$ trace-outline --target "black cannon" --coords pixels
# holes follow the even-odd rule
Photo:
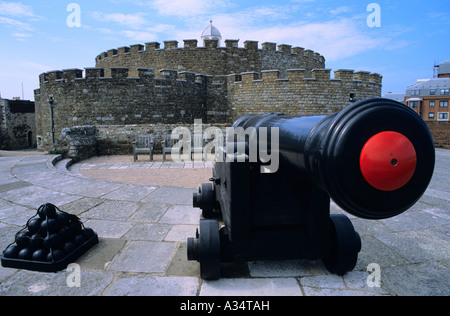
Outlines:
[[[428,128],[418,114],[406,106],[393,100],[375,98],[357,102],[338,113],[327,116],[292,117],[281,114],[247,115],[237,120],[227,138],[227,145],[221,149],[220,159],[214,164],[212,183],[202,185],[198,193],[194,193],[193,206],[201,208],[204,219],[200,219],[200,229],[194,238],[188,238],[188,260],[199,260],[202,279],[220,279],[220,262],[241,262],[257,260],[286,259],[302,258],[307,259],[322,259],[326,268],[332,273],[342,275],[354,269],[361,246],[361,238],[346,215],[330,215],[330,198],[345,211],[357,217],[372,220],[394,217],[407,210],[419,200],[429,184],[434,170],[435,158],[434,144]],[[273,163],[279,157],[278,165]],[[225,225],[219,226],[219,220]]]

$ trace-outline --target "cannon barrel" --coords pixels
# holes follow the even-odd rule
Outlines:
[[[357,102],[338,113],[326,116],[314,116],[296,117],[279,114],[259,115],[247,115],[237,120],[232,127],[255,127],[258,134],[262,126],[270,133],[273,127],[279,130],[279,150],[280,168],[300,171],[307,174],[312,182],[327,193],[342,209],[355,216],[367,219],[382,219],[396,216],[407,210],[419,200],[429,184],[434,170],[435,152],[432,137],[425,123],[417,113],[403,104],[389,99],[375,98]],[[268,148],[271,148],[272,136],[267,135]]]
[[[292,117],[281,114],[248,115],[238,119],[228,133],[226,151],[219,149],[219,158],[226,156],[227,160],[217,160],[214,166],[212,183],[203,185],[193,196],[193,206],[201,208],[203,217],[195,238],[189,238],[187,245],[188,259],[200,262],[200,274],[203,279],[216,279],[220,277],[221,262],[300,258],[311,259],[321,259],[329,272],[340,275],[354,269],[361,247],[361,239],[349,218],[344,215],[330,214],[330,198],[343,209],[353,215],[367,219],[382,219],[395,216],[407,210],[422,196],[430,182],[434,170],[435,158],[434,144],[427,126],[417,113],[401,103],[389,99],[375,98],[354,103],[339,113],[323,116]],[[220,227],[218,217],[222,217],[224,225]]]

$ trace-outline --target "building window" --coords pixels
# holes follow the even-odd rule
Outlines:
[[[448,101],[440,101],[440,107],[448,107]]]
[[[412,90],[411,92],[411,96],[416,96],[420,95],[420,91],[418,90]]]
[[[448,121],[449,113],[447,112],[445,113],[438,113],[438,120],[441,121]]]
[[[428,117],[432,119],[433,118],[435,117],[434,112],[429,112],[429,113]]]
[[[435,101],[429,101],[429,105],[430,107],[434,107],[435,105]]]
[[[444,95],[449,95],[449,93],[450,89],[441,89],[441,93],[439,94]]]
[[[418,108],[418,101],[411,101],[410,103],[410,107],[413,108]]]
[[[435,95],[436,94],[436,90],[434,89],[430,89],[430,95]]]

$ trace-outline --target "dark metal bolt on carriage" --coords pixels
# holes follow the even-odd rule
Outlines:
[[[354,269],[361,246],[361,238],[346,215],[330,215],[330,199],[348,213],[364,219],[375,220],[393,217],[405,212],[419,200],[428,186],[434,170],[435,152],[432,138],[426,125],[417,113],[401,103],[389,99],[375,98],[357,102],[338,113],[326,116],[314,116],[296,117],[280,114],[248,115],[237,120],[232,127],[246,131],[244,142],[235,135],[228,135],[227,145],[220,150],[223,160],[215,163],[211,183],[203,185],[193,197],[194,207],[201,208],[203,217],[195,238],[188,238],[188,260],[198,260],[202,278],[207,280],[220,278],[221,263],[260,260],[305,258],[314,260],[320,258],[331,273],[342,275]],[[276,172],[262,172],[269,163],[266,158],[268,153],[279,156],[279,165]],[[255,159],[252,149],[256,142],[258,151]],[[224,222],[219,228],[219,220]]]

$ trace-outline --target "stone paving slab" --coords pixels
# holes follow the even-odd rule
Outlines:
[[[12,269],[0,268],[0,295],[72,295],[85,296],[89,295],[212,296],[305,296],[328,295],[339,296],[356,295],[360,296],[409,295],[450,295],[450,187],[448,181],[450,177],[450,151],[437,149],[436,171],[430,186],[419,202],[407,212],[395,218],[378,221],[369,221],[349,216],[362,238],[362,248],[355,270],[342,277],[329,274],[319,260],[257,261],[239,265],[222,265],[223,278],[217,281],[203,281],[199,276],[199,264],[186,259],[186,238],[194,236],[199,223],[201,210],[192,208],[192,193],[198,189],[152,185],[140,185],[91,179],[83,176],[78,172],[80,164],[68,169],[65,161],[56,164],[58,157],[46,155],[0,157],[0,251],[13,241],[14,236],[42,203],[51,202],[63,210],[78,215],[86,225],[98,233],[101,242],[76,261],[81,267],[80,288],[68,286],[69,270],[51,274]],[[81,164],[82,168],[108,171],[109,167],[123,171],[164,167],[162,162],[131,162],[109,163],[106,157],[102,163]],[[370,287],[367,281],[371,276],[367,269],[370,263],[377,263],[381,270],[381,287]],[[168,169],[197,167],[210,168],[208,164],[166,164]],[[344,213],[332,202],[331,208],[334,213]]]

